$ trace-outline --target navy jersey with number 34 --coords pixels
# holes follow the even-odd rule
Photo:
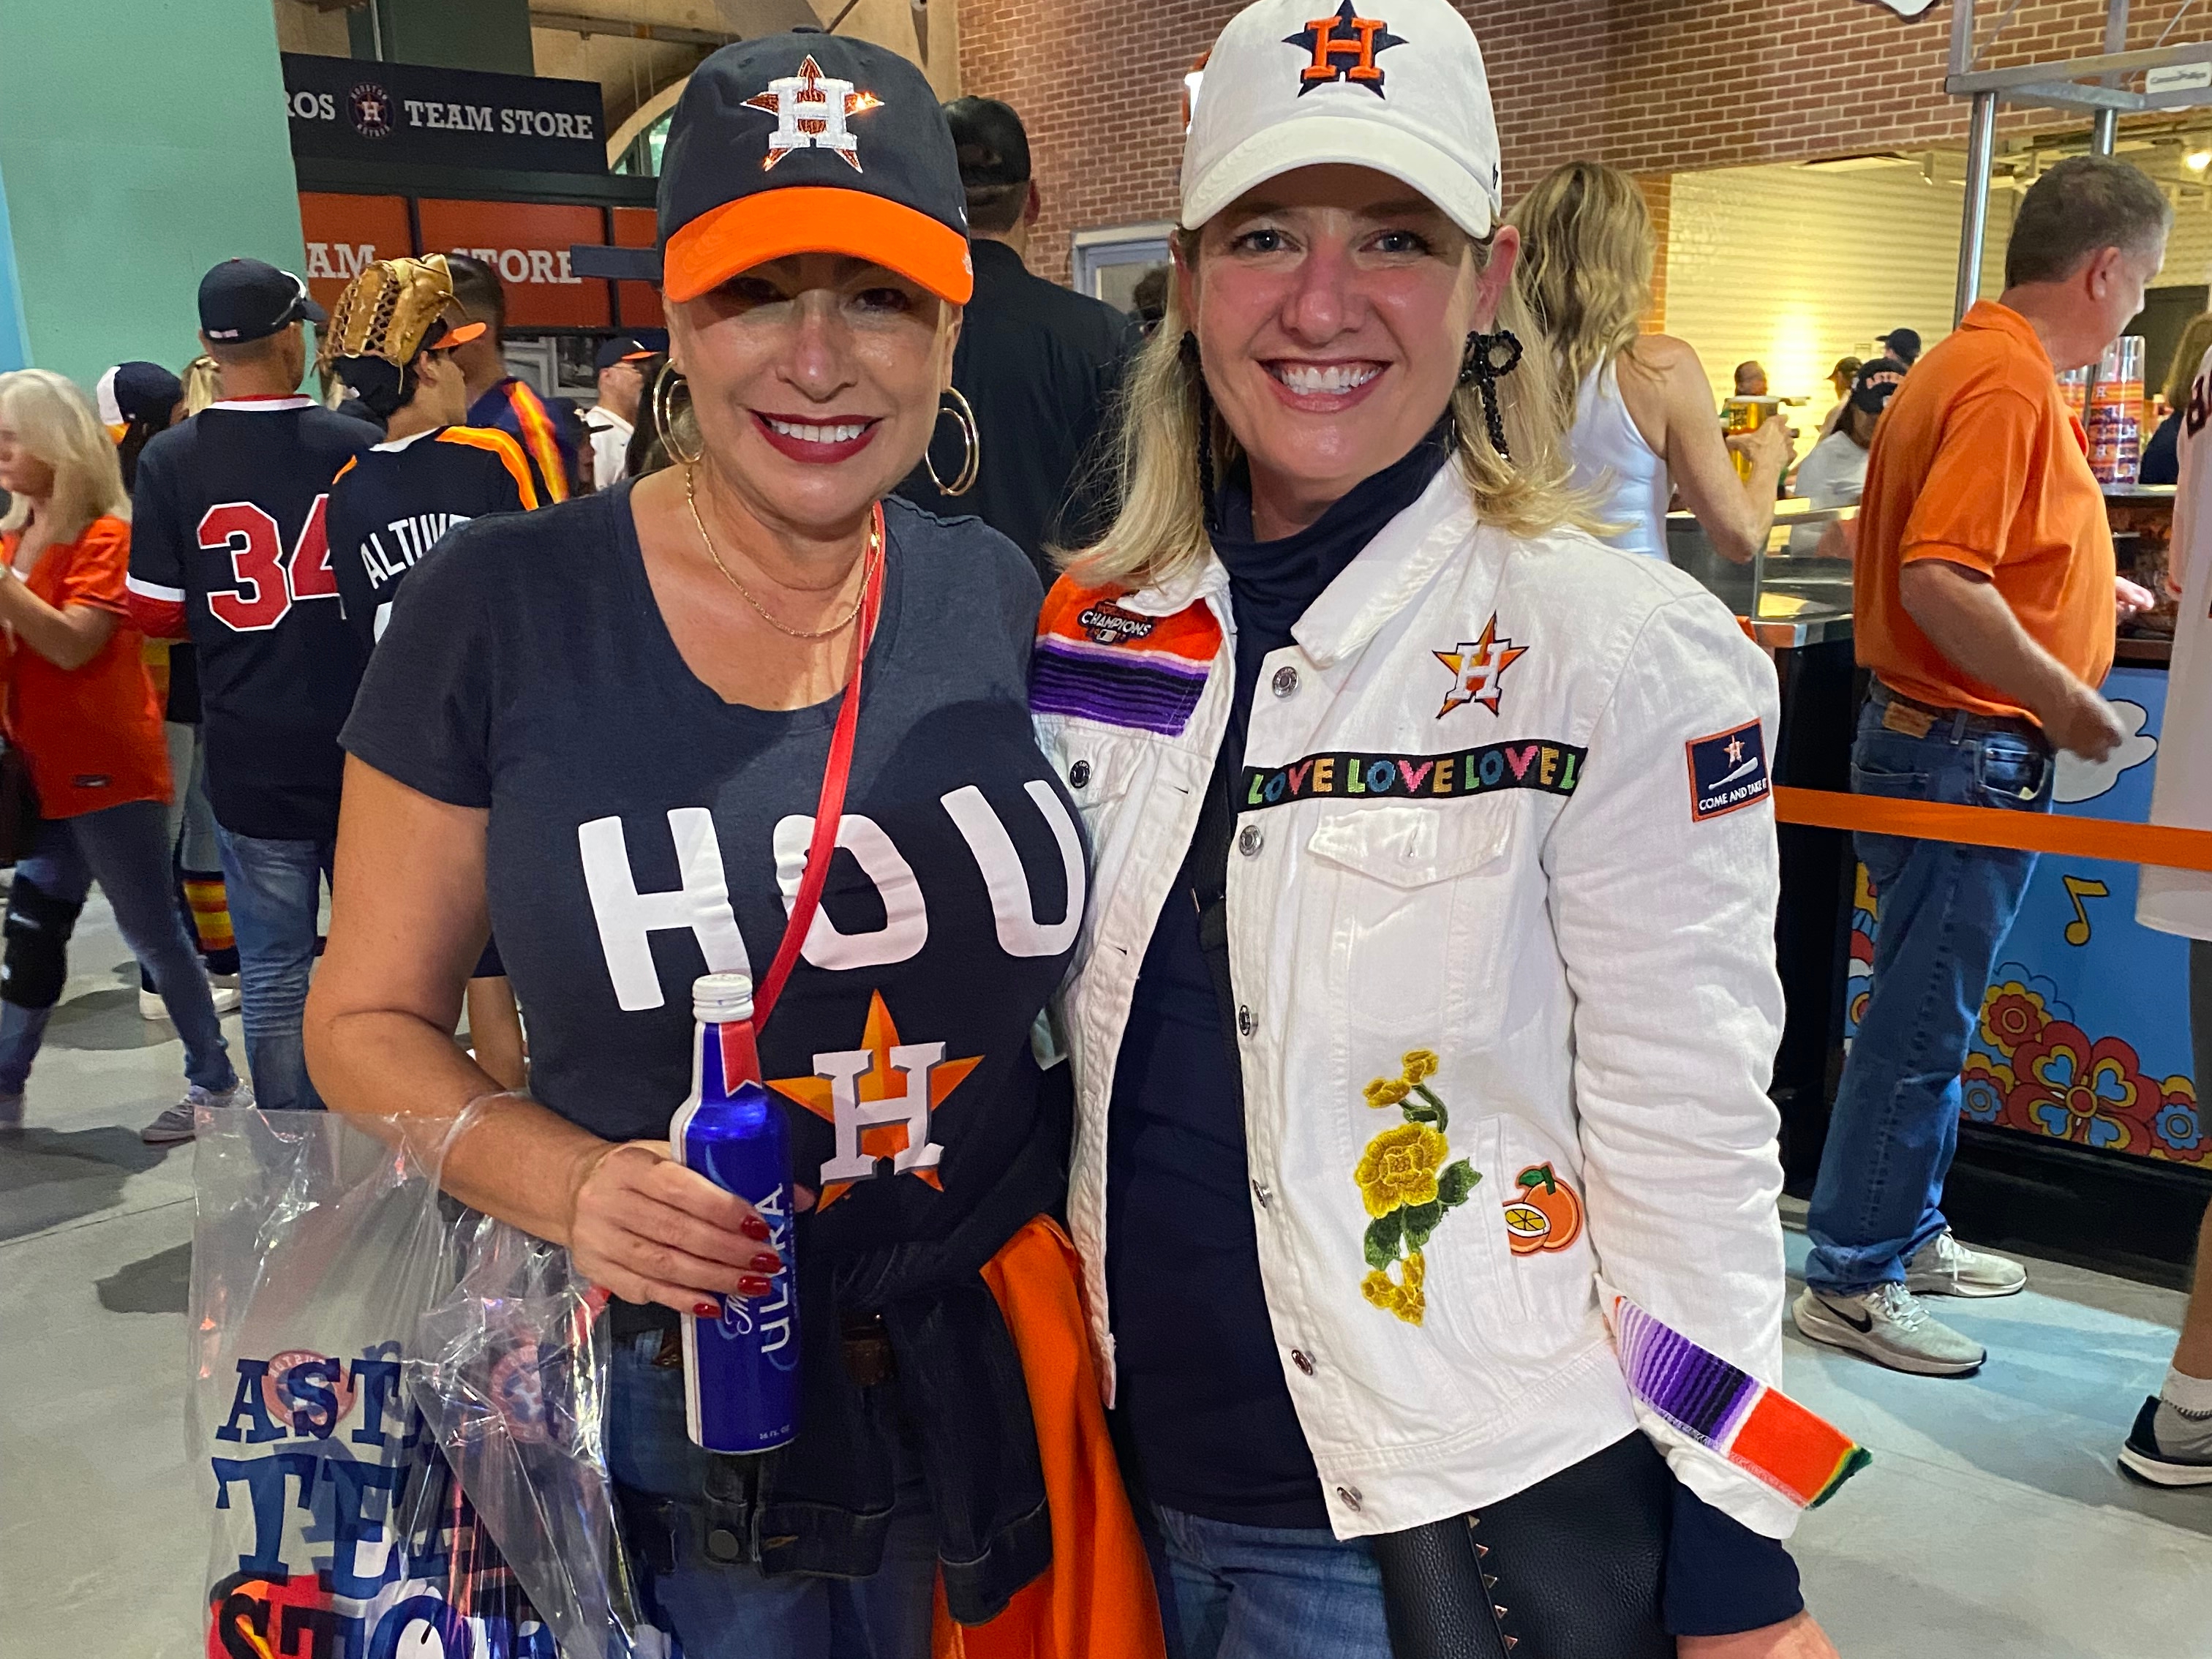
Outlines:
[[[141,456],[136,491],[129,589],[133,619],[154,636],[187,635],[198,647],[210,802],[218,822],[235,834],[269,839],[325,839],[335,834],[343,761],[336,738],[353,702],[366,653],[345,623],[326,532],[326,503],[333,477],[348,461],[378,441],[376,429],[300,398],[222,401],[151,441]]]

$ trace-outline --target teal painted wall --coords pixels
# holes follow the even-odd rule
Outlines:
[[[247,255],[301,271],[304,258],[272,7],[267,0],[0,0],[0,184],[27,359],[90,386],[105,368],[120,360],[145,357],[178,369],[198,352],[195,297],[199,276],[222,258]],[[9,275],[0,270],[0,365],[7,362]]]

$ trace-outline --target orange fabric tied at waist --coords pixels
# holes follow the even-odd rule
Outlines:
[[[1152,1575],[1109,1440],[1079,1291],[1078,1257],[1065,1232],[1042,1217],[1028,1223],[982,1270],[1012,1334],[1025,1374],[1050,1510],[1053,1560],[1044,1574],[1018,1593],[1005,1611],[987,1625],[964,1628],[949,1618],[940,1583],[936,1596],[933,1659],[1166,1659]]]
[[[1884,797],[1777,785],[1771,791],[1778,822],[1787,823],[2212,872],[2212,830],[1949,804],[1899,800]]]

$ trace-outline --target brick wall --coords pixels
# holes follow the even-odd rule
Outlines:
[[[1553,165],[1590,155],[1643,175],[1894,148],[1963,145],[1966,107],[1942,93],[1951,14],[1942,4],[1910,22],[1873,0],[1455,0],[1480,29],[1499,117],[1509,200]],[[962,75],[967,92],[1006,99],[1025,118],[1046,204],[1031,263],[1064,280],[1073,229],[1172,216],[1181,149],[1180,79],[1237,8],[1237,0],[960,0]],[[2105,0],[2024,0],[1984,61],[1992,66],[2094,52],[2101,48]],[[2150,46],[2185,0],[2136,0],[2128,46]],[[2063,125],[2050,112],[2007,113],[2007,130]],[[1983,0],[1984,37],[2002,4]],[[1388,0],[1369,8],[1388,18]]]

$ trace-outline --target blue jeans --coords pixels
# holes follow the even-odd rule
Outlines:
[[[937,1565],[934,1524],[918,1460],[909,1449],[900,1469],[895,1509],[881,1567],[868,1578],[847,1580],[789,1575],[766,1577],[754,1565],[719,1564],[706,1557],[696,1504],[705,1488],[708,1458],[687,1437],[683,1370],[653,1364],[662,1343],[658,1332],[646,1332],[616,1346],[611,1369],[606,1448],[611,1474],[629,1497],[676,1506],[668,1542],[672,1547],[673,1569],[650,1571],[652,1595],[689,1659],[928,1659]],[[880,1386],[866,1391],[867,1409],[893,1409],[894,1389]]]
[[[1218,1521],[1159,1507],[1157,1516],[1167,1560],[1160,1598],[1171,1659],[1391,1659],[1379,1571],[1364,1540],[1340,1540],[1328,1529],[1261,1528]]]
[[[40,823],[33,852],[16,866],[16,880],[27,880],[48,896],[71,908],[83,902],[95,878],[109,898],[119,932],[160,992],[185,1048],[187,1079],[215,1094],[233,1089],[238,1082],[215,1011],[207,977],[173,899],[165,804],[147,799]],[[21,1093],[52,1011],[0,1002],[0,1093]],[[65,950],[65,939],[52,948]]]
[[[1855,843],[1875,889],[1879,924],[1869,1001],[1842,1074],[1807,1225],[1813,1245],[1805,1278],[1813,1288],[1845,1295],[1905,1279],[1905,1261],[1946,1229],[1940,1196],[1956,1146],[1961,1101],[1960,1073],[1997,954],[2022,902],[2037,860],[2033,854],[1862,833]],[[1879,698],[1863,709],[1851,762],[1853,791],[1892,798],[2043,812],[2050,810],[2054,767],[2048,743],[2030,729],[1956,713],[1917,738],[1886,728]]]
[[[331,872],[335,841],[264,839],[240,835],[218,823],[217,837],[233,927],[240,952],[242,1025],[258,1105],[266,1110],[324,1109],[308,1078],[304,1056],[302,1020],[318,939],[321,881]]]

